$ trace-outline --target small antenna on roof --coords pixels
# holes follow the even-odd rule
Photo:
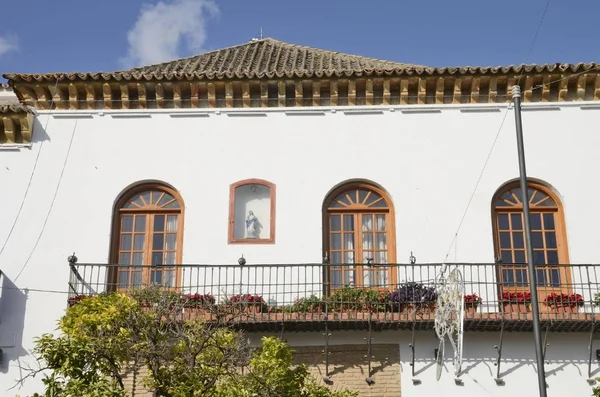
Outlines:
[[[260,32],[258,36],[259,37],[254,37],[250,40],[252,41],[256,41],[264,39],[263,38],[263,29],[261,25],[260,30]]]

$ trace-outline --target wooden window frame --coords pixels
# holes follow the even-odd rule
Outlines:
[[[252,245],[261,244],[275,244],[276,228],[276,186],[274,183],[261,179],[252,178],[238,181],[230,185],[229,208],[228,233],[228,244],[248,244]],[[270,234],[268,238],[260,239],[235,238],[234,235],[235,211],[235,193],[237,188],[246,185],[260,185],[268,188],[270,193]]]
[[[543,285],[537,287],[538,294],[543,302],[546,293],[555,292],[571,293],[573,289],[572,286],[572,277],[569,256],[564,208],[562,202],[556,193],[546,185],[540,182],[529,180],[528,187],[542,192],[551,198],[556,203],[556,207],[548,207],[545,211],[543,207],[535,207],[532,212],[536,213],[551,213],[556,214],[554,218],[559,268],[561,276],[561,285],[557,287]],[[499,238],[498,212],[517,213],[523,214],[523,205],[502,207],[496,205],[496,201],[506,192],[516,188],[520,188],[520,181],[514,181],[504,185],[496,191],[492,199],[491,207],[494,249],[496,268],[496,274],[499,292],[505,291],[512,292],[528,292],[530,289],[529,275],[527,284],[523,286],[505,286],[501,285],[502,275],[502,267],[503,263],[498,260],[501,254],[501,246]],[[527,274],[529,274],[527,263],[522,266],[527,269]],[[525,245],[525,253],[527,253],[527,249]],[[517,197],[521,201],[521,197]]]
[[[322,242],[323,246],[323,257],[331,251],[330,246],[330,227],[329,216],[333,213],[345,214],[374,213],[378,212],[387,214],[386,227],[386,237],[388,244],[387,250],[388,280],[388,284],[385,288],[377,287],[364,287],[362,283],[363,267],[369,267],[362,263],[354,263],[356,274],[355,286],[359,288],[382,289],[390,289],[397,284],[398,276],[397,266],[389,266],[396,264],[397,249],[396,244],[395,209],[392,201],[388,193],[383,189],[374,184],[366,182],[351,182],[340,185],[329,193],[324,200],[322,212],[323,238]],[[363,209],[355,207],[347,210],[341,208],[338,210],[330,210],[329,204],[337,197],[344,192],[355,189],[363,189],[375,192],[380,195],[387,204],[387,208],[380,210],[376,208],[367,206]],[[331,267],[324,268],[324,278],[329,270],[328,278],[331,282]],[[330,288],[330,292],[336,289]]]
[[[122,193],[120,197],[116,202],[113,209],[112,230],[110,253],[110,257],[111,263],[115,265],[109,269],[108,279],[109,281],[109,291],[119,291],[118,282],[119,250],[120,246],[122,213],[143,214],[177,213],[179,216],[177,228],[177,234],[176,243],[177,247],[176,254],[176,261],[175,288],[181,288],[182,274],[181,266],[176,265],[182,263],[183,251],[183,236],[185,213],[185,204],[182,197],[177,190],[165,184],[157,183],[145,183],[133,187]],[[178,202],[180,207],[175,209],[162,208],[154,210],[150,209],[130,209],[124,208],[125,204],[133,197],[142,192],[153,190],[161,191],[169,194],[175,198]],[[146,235],[146,239],[144,255],[146,255],[151,239],[152,229],[147,229],[151,231]],[[144,267],[151,267],[151,265],[143,264]],[[143,272],[149,271],[149,269],[144,269]],[[150,222],[146,228],[150,228]]]

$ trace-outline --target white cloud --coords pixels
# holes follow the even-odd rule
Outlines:
[[[19,49],[17,36],[8,34],[4,36],[0,36],[0,57],[7,53],[11,51],[16,51]]]
[[[143,5],[136,23],[127,34],[128,46],[127,56],[120,59],[122,66],[128,68],[158,63],[180,58],[180,50],[182,49],[187,52],[201,52],[207,37],[206,28],[207,19],[217,15],[219,11],[217,5],[211,0],[173,0],[171,1],[160,1],[153,5],[147,4]]]

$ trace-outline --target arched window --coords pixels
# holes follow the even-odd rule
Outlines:
[[[115,211],[115,240],[113,244],[113,259],[118,266],[114,275],[114,281],[119,289],[132,288],[155,284],[171,287],[178,287],[180,275],[173,265],[181,263],[181,256],[183,209],[181,198],[175,190],[161,185],[143,185],[128,191],[118,202]]]
[[[351,283],[357,286],[372,287],[387,287],[396,281],[396,272],[387,266],[377,266],[395,262],[395,241],[394,214],[392,202],[381,188],[366,183],[349,183],[335,190],[327,197],[324,207],[324,235],[325,250],[328,254],[331,265],[330,270],[330,281],[334,289]]]
[[[564,217],[561,204],[557,196],[547,187],[539,183],[528,182],[528,197],[530,208],[530,219],[532,234],[532,245],[537,272],[538,285],[557,288],[569,284],[570,275],[567,265],[569,261],[568,257]],[[499,271],[503,287],[529,287],[529,282],[524,233],[522,193],[519,182],[507,185],[497,192],[493,201],[493,218],[497,262],[500,264]]]

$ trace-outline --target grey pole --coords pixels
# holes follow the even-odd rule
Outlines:
[[[514,104],[517,144],[520,175],[520,185],[522,193],[523,212],[525,233],[525,243],[526,247],[529,273],[529,284],[531,296],[532,315],[534,339],[537,367],[539,394],[540,397],[547,397],[545,375],[543,351],[541,336],[541,330],[539,314],[539,301],[537,293],[537,276],[535,268],[531,235],[530,214],[525,158],[521,114],[521,94],[519,85],[514,85],[512,88],[512,97]]]

